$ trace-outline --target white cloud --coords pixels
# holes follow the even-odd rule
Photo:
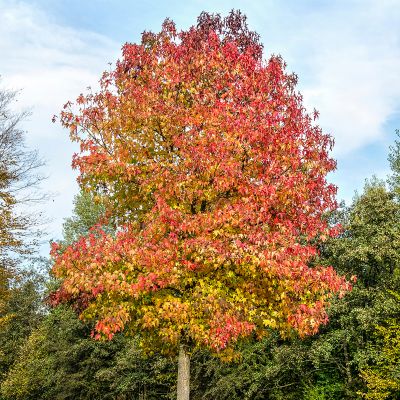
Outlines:
[[[101,35],[82,30],[77,30],[57,24],[44,11],[24,2],[0,1],[0,64],[1,86],[21,90],[18,100],[19,108],[32,110],[32,114],[23,124],[29,146],[40,149],[40,153],[48,161],[44,173],[50,175],[43,187],[44,191],[58,194],[54,200],[45,205],[47,217],[51,218],[52,222],[47,228],[50,237],[56,238],[60,237],[63,217],[70,215],[73,195],[78,191],[74,175],[70,167],[72,154],[76,150],[74,145],[70,143],[67,131],[61,129],[59,125],[51,123],[52,115],[58,114],[65,102],[76,98],[78,94],[85,91],[88,85],[95,87],[102,71],[108,68],[107,62],[115,61],[119,52],[119,45]]]
[[[20,100],[24,106],[30,107],[34,105],[34,120],[45,125],[40,128],[48,127],[47,122],[53,114],[58,113],[62,105],[68,100],[73,99],[89,85],[96,85],[101,72],[106,69],[108,61],[115,61],[119,49],[118,45],[103,36],[86,31],[79,31],[56,24],[42,11],[24,2],[8,2],[0,1],[0,51],[2,55],[0,63],[0,70],[4,83],[14,88],[23,89]],[[36,135],[50,135],[52,130],[46,129],[34,130],[29,133]]]
[[[299,77],[299,89],[303,95],[308,110],[315,108],[320,111],[320,125],[335,137],[335,157],[344,157],[352,152],[361,150],[365,145],[384,140],[392,132],[385,132],[385,123],[400,111],[400,30],[398,22],[400,18],[400,2],[396,0],[387,1],[365,0],[336,0],[327,2],[318,1],[302,2],[255,2],[248,6],[249,24],[261,33],[267,54],[276,53],[281,54],[288,63],[288,69],[297,73]]]
[[[302,87],[306,104],[317,108],[321,113],[321,125],[335,137],[336,143],[335,154],[342,157],[363,146],[383,139],[390,133],[385,131],[385,123],[400,110],[400,32],[396,16],[400,18],[400,6],[398,2],[367,2],[343,4],[339,7],[314,13],[311,17],[312,29],[308,28],[302,42],[308,40],[311,44],[310,53],[304,57],[311,55],[307,73],[309,78]]]

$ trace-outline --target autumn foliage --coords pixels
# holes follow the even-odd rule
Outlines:
[[[53,296],[53,302],[78,301],[82,318],[95,321],[94,336],[111,338],[118,331],[141,332],[142,337],[172,348],[181,343],[206,346],[217,352],[231,348],[238,339],[249,336],[261,338],[274,328],[285,337],[295,330],[301,335],[314,334],[327,319],[325,307],[332,293],[344,293],[350,285],[330,267],[308,267],[316,251],[315,242],[334,233],[324,220],[324,213],[335,208],[335,187],[328,183],[325,176],[336,167],[329,154],[332,138],[323,132],[304,108],[301,95],[296,92],[296,76],[286,72],[283,60],[276,55],[264,62],[258,36],[248,30],[243,15],[233,11],[227,18],[202,13],[195,27],[178,33],[172,21],[166,19],[159,34],[144,32],[140,44],[126,44],[114,70],[103,73],[99,92],[79,96],[75,104],[68,103],[61,114],[61,123],[70,130],[72,140],[80,144],[80,152],[73,157],[73,167],[80,171],[79,182],[84,189],[95,193],[105,201],[108,219],[117,227],[114,234],[104,232],[99,225],[67,249],[53,244],[54,274],[62,280],[62,287]]]

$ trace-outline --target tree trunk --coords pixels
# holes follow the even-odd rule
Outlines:
[[[185,346],[180,344],[179,356],[178,361],[178,371],[177,394],[177,400],[189,400],[190,386],[190,356]]]

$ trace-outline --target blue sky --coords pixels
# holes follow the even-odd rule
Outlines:
[[[186,28],[193,24],[202,10],[225,14],[232,8],[239,9],[247,15],[250,28],[260,33],[265,49],[264,57],[279,53],[287,61],[288,69],[299,76],[299,90],[303,95],[306,108],[320,110],[320,126],[335,138],[336,146],[333,154],[338,162],[338,170],[330,178],[339,188],[338,198],[350,202],[356,189],[361,190],[365,179],[374,174],[383,178],[389,171],[387,156],[389,146],[395,140],[395,129],[400,127],[400,0],[324,1],[307,0],[279,1],[264,0],[246,1],[203,1],[197,0],[175,1],[81,0],[42,0],[22,1],[0,0],[0,87],[21,89],[16,109],[29,108],[33,114],[24,122],[28,145],[39,150],[47,162],[46,173],[50,176],[43,186],[44,190],[54,193],[53,200],[44,206],[47,215],[52,221],[48,226],[49,238],[60,238],[63,219],[71,214],[73,196],[78,190],[75,180],[76,175],[70,167],[72,153],[77,150],[69,141],[67,132],[51,122],[51,117],[60,111],[62,104],[75,98],[89,86],[95,88],[102,71],[108,68],[108,62],[115,62],[119,55],[122,43],[140,41],[140,33],[145,30],[157,31],[166,17],[172,18],[180,29]]]

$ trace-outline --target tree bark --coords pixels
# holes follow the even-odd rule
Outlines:
[[[178,363],[178,371],[177,394],[177,400],[189,400],[190,386],[190,356],[187,349],[184,345],[180,345]]]

